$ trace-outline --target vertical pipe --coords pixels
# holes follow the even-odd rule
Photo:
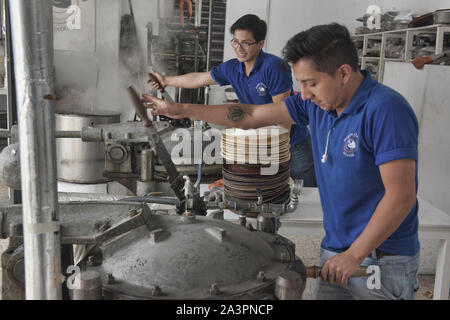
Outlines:
[[[11,22],[11,29],[17,98],[21,164],[25,260],[25,289],[26,299],[45,299],[50,300],[61,299],[61,271],[59,221],[59,211],[57,199],[56,166],[53,102],[42,97],[54,92],[53,65],[53,35],[52,2],[47,0],[9,0]]]
[[[5,48],[6,46],[5,65],[6,72],[5,79],[5,84],[7,84],[7,88],[8,92],[7,97],[7,121],[8,131],[11,133],[12,128],[15,123],[17,123],[17,111],[15,99],[15,87],[13,81],[8,79],[14,79],[13,62],[12,52],[11,35],[11,29],[9,9],[9,4],[7,0],[2,0],[3,6],[2,15],[3,13],[3,24],[2,26],[5,37]],[[11,188],[8,188],[9,202],[12,204],[21,204],[21,195],[20,190],[15,190]],[[20,141],[14,141],[12,136],[8,138],[8,144],[18,143]]]
[[[207,47],[206,68],[206,72],[208,72],[210,68],[211,44],[212,30],[212,26],[213,6],[213,0],[209,0],[209,7],[208,24],[208,28]],[[209,86],[205,86],[205,96],[204,101],[205,99],[205,105],[209,105]]]
[[[198,72],[198,57],[199,37],[199,29],[201,25],[202,13],[202,0],[197,0],[195,4],[195,29],[196,33],[195,34],[195,63],[194,72]],[[197,102],[195,103],[199,103],[201,90],[200,87],[197,91]]]
[[[198,58],[199,40],[199,30],[197,29],[196,28],[195,33],[194,58],[194,72],[198,72],[199,59]],[[197,94],[196,101],[193,103],[198,104],[199,102],[201,89],[199,87],[197,90]]]
[[[209,3],[209,9],[208,24],[208,28],[207,47],[207,56],[206,67],[206,71],[209,71],[210,65],[211,45],[212,30],[212,26],[213,6],[213,0],[210,0]]]

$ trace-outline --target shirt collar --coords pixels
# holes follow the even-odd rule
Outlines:
[[[371,90],[377,83],[372,77],[370,71],[366,70],[360,70],[364,77],[365,77],[349,104],[342,113],[343,114],[357,113],[365,104],[370,94]]]
[[[260,52],[250,73],[251,74],[257,71],[261,66],[264,60],[266,54],[262,51],[264,50],[260,50]],[[243,62],[240,63],[239,72],[244,73],[245,73],[244,64]]]

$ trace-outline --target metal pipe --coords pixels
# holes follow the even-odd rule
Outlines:
[[[195,27],[198,28],[201,26],[202,10],[202,4],[203,0],[197,0],[195,4]]]
[[[211,47],[212,27],[212,23],[213,7],[213,0],[210,0],[209,3],[209,8],[208,25],[208,29],[207,48],[207,56],[206,67],[206,71],[209,71],[210,67],[210,63]]]
[[[170,205],[180,206],[181,202],[178,198],[170,197],[147,196],[141,196],[139,197],[129,197],[121,199],[118,201],[133,202],[139,202],[152,203]]]
[[[7,127],[10,131],[14,124],[17,120],[17,110],[16,105],[14,100],[15,96],[15,87],[13,81],[9,79],[14,79],[13,75],[14,73],[13,59],[12,55],[11,30],[10,16],[9,11],[10,11],[8,1],[4,1],[3,11],[2,13],[4,18],[3,21],[5,36],[5,45],[6,51],[5,58],[6,74],[5,83],[8,83],[7,108]],[[9,139],[8,144],[16,142]]]
[[[58,192],[58,201],[61,202],[69,202],[100,201],[118,201],[123,196],[119,195],[109,194],[96,193],[62,192]]]
[[[81,131],[55,131],[55,138],[81,138]],[[10,138],[12,135],[8,129],[0,129],[0,138]]]
[[[12,52],[11,33],[10,13],[8,1],[2,1],[3,5],[3,30],[5,37],[5,45],[6,49],[5,60],[6,64],[5,65],[6,68],[5,83],[9,85],[7,89],[8,93],[6,97],[7,101],[7,128],[11,131],[13,127],[17,122],[17,111],[14,81],[8,79],[14,79],[14,69]],[[21,203],[21,194],[19,190],[15,190],[11,188],[8,188],[9,203],[16,204]],[[18,136],[19,135],[8,137],[8,144],[18,143]]]
[[[206,71],[207,73],[210,69],[211,49],[212,25],[213,7],[213,0],[209,0],[209,6],[208,27],[207,47],[206,60]],[[206,85],[205,92],[205,96],[204,101],[205,99],[205,105],[209,105],[209,101],[210,87]]]
[[[56,161],[53,102],[42,97],[53,93],[54,89],[53,66],[53,33],[52,2],[47,0],[9,0],[11,24],[11,29],[19,121],[20,152],[23,210],[25,271],[25,295],[28,300],[41,299],[53,300],[61,298],[61,269],[59,223],[59,212],[56,176]]]

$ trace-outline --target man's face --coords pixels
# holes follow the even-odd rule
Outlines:
[[[336,75],[332,76],[324,72],[317,71],[314,63],[311,59],[303,58],[296,62],[293,67],[295,77],[301,86],[301,95],[303,100],[310,100],[325,111],[338,110],[343,107],[344,99],[344,93],[342,89],[342,81],[340,81]]]
[[[234,48],[235,53],[237,58],[239,62],[251,62],[257,59],[258,55],[264,44],[264,40],[260,41],[261,42],[256,42],[251,32],[244,30],[236,29],[233,35],[233,41],[242,44],[236,46],[238,47]],[[248,45],[248,48],[246,49],[243,48],[243,45]]]

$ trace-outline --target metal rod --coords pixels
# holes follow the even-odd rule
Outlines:
[[[5,57],[6,65],[6,73],[5,82],[8,86],[7,89],[8,93],[6,97],[7,101],[7,128],[11,131],[14,124],[17,123],[17,109],[15,95],[15,88],[14,81],[9,79],[14,79],[14,71],[12,50],[11,35],[11,29],[9,3],[7,0],[2,0],[3,6],[3,11],[2,13],[4,18],[3,20],[5,36],[5,42],[6,52]],[[21,204],[21,194],[19,190],[15,190],[12,188],[8,188],[8,192],[9,202],[12,204]],[[11,144],[16,143],[19,141],[14,141],[14,137],[8,137],[8,145]]]
[[[181,202],[178,198],[167,197],[149,196],[143,196],[139,197],[129,197],[118,200],[128,202],[132,201],[141,202],[152,203],[170,205],[180,206]]]
[[[203,0],[197,0],[195,6],[195,27],[198,28],[201,26],[202,10],[202,4]]]
[[[9,4],[7,0],[3,2],[4,5],[3,10],[5,30],[5,44],[6,52],[5,56],[6,66],[6,75],[5,84],[6,82],[8,87],[7,104],[7,127],[10,131],[14,124],[17,120],[17,110],[15,102],[15,87],[12,79],[14,79],[13,74],[14,71],[12,51],[11,34],[11,27],[9,9]],[[8,144],[15,143],[15,142],[8,139]]]
[[[212,27],[213,5],[213,0],[209,0],[209,6],[208,27],[208,34],[207,43],[206,64],[206,71],[207,73],[210,69],[211,51],[211,47]],[[209,105],[209,101],[210,87],[206,85],[205,92],[205,98],[204,96],[205,105]]]
[[[55,138],[81,138],[81,131],[55,131]],[[0,129],[0,138],[9,138],[12,136],[11,132],[7,129]]]
[[[208,25],[208,29],[207,48],[207,52],[206,71],[209,71],[210,67],[210,63],[211,47],[212,27],[213,6],[213,0],[210,0],[209,3],[209,8]]]
[[[160,56],[174,57],[187,58],[196,58],[196,56],[195,55],[181,54],[162,53],[155,52],[154,51],[153,55]],[[207,56],[203,55],[198,55],[197,57],[201,58],[205,58]]]
[[[55,131],[55,138],[81,138],[81,131]]]
[[[61,269],[59,223],[59,212],[56,176],[56,161],[53,102],[42,97],[53,93],[54,89],[53,68],[53,33],[52,2],[47,0],[9,0],[11,24],[11,30],[18,111],[19,119],[20,152],[23,210],[25,271],[25,297],[30,300],[41,299],[52,300],[61,299]]]

